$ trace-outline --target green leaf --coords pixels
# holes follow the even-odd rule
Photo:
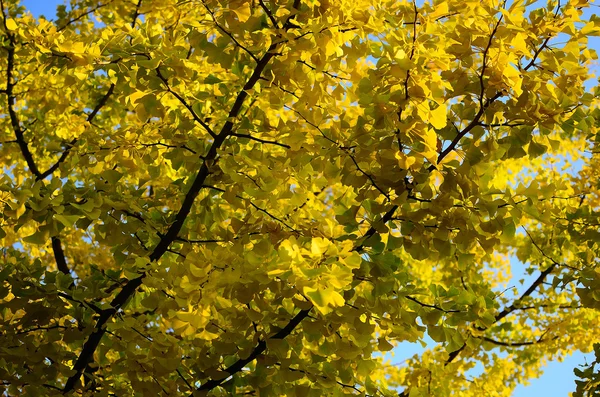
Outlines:
[[[24,242],[32,244],[41,245],[46,244],[49,240],[49,232],[47,228],[42,228],[44,229],[39,230],[32,235],[28,236],[24,238],[23,239]]]
[[[212,74],[211,74],[204,79],[204,84],[216,84],[221,82],[224,81],[217,77]]]
[[[66,227],[73,227],[74,224],[82,217],[79,215],[69,215],[57,214],[53,214],[53,218],[58,221]]]
[[[546,153],[547,149],[547,147],[541,144],[539,144],[533,141],[529,142],[528,153],[533,159],[540,156]]]
[[[342,295],[330,288],[320,288],[304,287],[303,291],[305,296],[310,299],[310,300],[321,313],[326,314],[332,311],[332,307],[339,307],[344,305],[345,301]]]
[[[103,171],[100,175],[102,178],[111,184],[115,184],[116,183],[122,178],[123,174],[117,171],[112,169],[108,169],[108,170]]]

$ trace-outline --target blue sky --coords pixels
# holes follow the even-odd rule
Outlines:
[[[540,378],[531,380],[529,386],[520,386],[513,392],[513,397],[548,396],[552,397],[557,396],[568,396],[568,393],[574,390],[574,379],[573,368],[584,363],[586,357],[591,361],[592,355],[585,355],[581,353],[577,353],[572,356],[566,358],[562,363],[556,362],[550,362],[545,369],[544,373]],[[22,0],[21,2],[35,17],[43,15],[49,19],[53,19],[57,5],[66,3],[61,0]],[[403,343],[395,349],[395,356],[391,362],[399,363],[415,354],[421,353],[422,349],[419,344]],[[514,275],[513,280],[517,280],[523,276],[533,278],[524,273],[524,266],[514,259],[511,263]],[[595,49],[600,53],[600,38],[594,37],[590,42],[590,46]],[[596,13],[596,5],[593,10],[588,10],[586,14]],[[517,285],[516,282],[509,285]]]

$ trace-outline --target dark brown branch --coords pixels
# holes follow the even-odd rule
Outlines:
[[[509,123],[511,122],[503,123],[495,123],[489,124],[481,123],[480,121],[479,125],[483,127],[489,128],[494,127],[510,127],[523,126],[527,124],[521,123]]]
[[[211,17],[215,25],[220,30],[232,40],[234,44],[246,52],[254,61],[258,63],[259,59],[248,49],[240,43],[233,35],[233,34],[228,31],[218,23],[215,16],[213,11],[208,7],[204,1],[202,1],[203,6],[207,11]]]
[[[413,1],[414,17],[413,26],[412,39],[411,52],[409,58],[411,61],[413,58],[416,45],[418,12],[415,1]],[[404,97],[406,103],[409,99],[408,85],[410,77],[410,69],[406,71],[406,77],[404,81],[404,90],[405,92]],[[400,136],[400,130],[396,129],[396,134],[398,141],[398,145],[399,151],[402,151],[403,149]],[[402,121],[402,114],[404,110],[404,106],[399,106],[397,113],[399,123],[403,122]]]
[[[33,158],[32,154],[24,137],[22,129],[16,112],[14,108],[16,99],[13,90],[15,85],[13,82],[13,73],[15,65],[15,52],[16,42],[15,37],[8,28],[6,24],[7,16],[4,10],[4,4],[0,1],[0,6],[2,10],[3,19],[2,23],[8,39],[8,46],[3,47],[7,52],[6,83],[4,92],[7,97],[7,107],[10,119],[10,123],[15,135],[16,141],[25,160],[29,169],[38,180],[41,179],[41,174]]]
[[[338,147],[338,143],[332,139],[327,136],[320,127],[307,119],[302,113],[295,109],[287,105],[284,105],[284,108],[289,110],[295,113],[307,123],[319,131],[320,134],[326,139]]]
[[[189,389],[193,391],[194,390],[192,386],[190,384],[181,373],[177,368],[176,371],[179,377],[182,379]]]
[[[493,96],[483,103],[482,99],[484,91],[483,82],[483,73],[485,70],[485,64],[487,56],[492,39],[497,30],[500,25],[497,24],[493,31],[485,51],[484,52],[484,61],[480,78],[481,91],[480,96],[480,107],[474,119],[454,138],[449,146],[439,154],[437,161],[438,165],[451,151],[453,151],[461,139],[474,128],[478,124],[486,109],[497,99],[503,95],[502,91],[498,92]],[[532,61],[524,67],[525,72],[533,66],[535,61],[543,49],[546,48],[547,44],[551,37],[548,37],[535,52]],[[431,171],[436,168],[433,164],[428,168]],[[560,2],[556,12],[560,9]],[[502,15],[498,22],[499,23],[502,19]]]
[[[358,163],[352,154],[351,154],[346,150],[345,149],[346,154],[350,157],[355,166],[358,171],[368,178],[372,185],[373,186],[389,201],[390,201],[390,199],[389,195],[376,184],[373,177],[369,174],[362,170]]]
[[[496,315],[494,323],[496,323],[507,316],[514,311],[519,309],[519,303],[524,299],[532,294],[538,286],[542,284],[546,276],[557,266],[553,264],[543,271],[540,275],[520,297],[516,300],[509,306]],[[466,346],[466,342],[457,351],[451,353],[448,358],[445,365],[451,363],[460,353]],[[486,329],[482,327],[478,327],[478,330],[482,331]]]
[[[154,341],[153,340],[151,337],[144,334],[135,328],[134,327],[130,327],[132,330],[145,339],[150,342]]]
[[[362,239],[363,242],[352,250],[358,252],[363,252],[366,241],[371,237],[377,232],[375,226],[371,226],[365,234]],[[385,213],[379,222],[384,224],[391,220],[395,212],[398,208],[398,205],[394,205]]]
[[[447,313],[456,313],[463,312],[460,310],[446,310],[436,305],[432,305],[421,302],[415,298],[410,296],[405,296],[405,298],[414,302],[420,305],[421,306],[430,308]]]
[[[279,29],[279,25],[271,11],[268,8],[265,4],[263,0],[258,0],[261,7],[270,20],[273,25],[273,26],[275,29]]]
[[[67,264],[65,255],[62,246],[61,242],[59,238],[54,235],[51,239],[52,246],[54,255],[58,270],[64,274],[71,274]]]
[[[518,305],[524,299],[532,294],[536,290],[538,286],[542,284],[547,276],[556,268],[557,264],[554,263],[546,268],[522,295],[508,307],[504,309],[496,315],[494,324],[507,316],[514,311],[519,309]],[[492,97],[485,101],[474,118],[468,126],[461,132],[457,136],[452,142],[450,146],[440,153],[437,161],[438,163],[450,153],[456,146],[461,139],[473,128],[478,124],[486,109],[490,105],[503,94],[499,92]],[[445,365],[447,365],[455,359],[466,346],[466,342],[457,351],[450,353]],[[533,62],[546,45],[549,39],[547,39],[534,54]],[[398,395],[403,397],[408,396],[409,388]],[[526,71],[534,64],[531,62],[525,68]],[[429,167],[430,172],[437,167],[433,165]],[[498,26],[497,24],[491,36],[496,32]],[[560,9],[560,2],[556,12]],[[489,38],[491,43],[492,37]],[[480,76],[482,79],[483,72]]]
[[[92,122],[100,110],[106,103],[109,98],[113,93],[115,88],[115,84],[110,84],[109,89],[106,94],[102,97],[96,106],[88,116],[87,115],[86,121],[90,123]]]
[[[338,32],[343,33],[351,31],[358,30],[358,28],[357,27],[353,27],[341,28],[344,24],[335,24],[335,25],[324,27],[317,32],[313,31],[308,31],[297,36],[292,39],[296,41],[309,35],[315,35],[320,34],[326,31],[334,28],[338,28]],[[281,42],[287,42],[287,40],[285,40]]]
[[[419,12],[415,1],[413,1],[414,19],[413,29],[412,40],[411,50],[409,58],[411,60],[413,59],[416,46],[417,32],[417,24],[418,16]],[[407,70],[407,74],[404,85],[405,87],[405,98],[408,99],[408,82],[410,78],[410,70],[411,69]]]
[[[134,218],[138,220],[144,224],[147,225],[146,221],[144,219],[141,214],[135,213],[125,209],[126,210],[121,210],[119,211],[123,212],[126,216]]]
[[[519,309],[519,305],[525,298],[529,296],[544,282],[546,277],[560,264],[549,257],[543,253],[543,252],[532,239],[533,243],[540,252],[546,257],[552,261],[552,264],[543,271],[540,274],[523,294],[508,307],[502,310],[496,317],[496,322],[502,319],[514,311]],[[527,234],[531,237],[527,231],[525,230]]]
[[[343,77],[340,76],[327,71],[321,71],[321,73],[325,74],[335,79],[346,81],[350,81],[350,79]],[[315,66],[311,65],[305,61],[301,60],[298,60],[297,62],[304,65],[308,67],[312,70],[316,72],[317,70],[317,68]]]
[[[59,168],[61,164],[65,161],[73,147],[74,147],[79,139],[75,138],[70,141],[58,160],[49,169],[39,175],[38,179],[44,179],[50,175]],[[111,84],[107,92],[100,100],[96,106],[88,116],[87,116],[86,120],[89,124],[92,122],[102,107],[105,105],[109,98],[114,92],[115,84]]]
[[[525,227],[522,227],[525,232],[534,246],[543,256],[551,261],[554,265],[558,266],[562,266],[564,265],[560,263],[555,260],[544,252],[541,248],[535,241],[529,232]]]
[[[62,391],[62,389],[56,386],[48,384],[43,384],[42,386],[46,387],[47,388],[56,390],[61,391]]]
[[[263,208],[260,207],[256,205],[251,201],[247,199],[251,206],[252,206],[259,211],[264,213],[274,220],[281,223],[282,224],[294,232],[298,233],[298,230],[291,226],[281,219],[273,215],[269,212]]]
[[[542,284],[545,278],[545,277],[557,266],[553,264],[543,271],[540,275],[520,297],[516,300],[509,306],[496,315],[494,323],[496,323],[507,316],[514,311],[519,309],[518,304],[524,299],[532,294],[538,286]],[[445,365],[451,363],[460,353],[466,346],[466,342],[457,351],[451,353],[448,358]],[[482,331],[486,329],[482,327],[478,327],[478,330]]]
[[[9,115],[12,128],[15,134],[16,141],[19,146],[22,153],[31,172],[36,178],[36,180],[42,180],[46,177],[40,172],[34,160],[31,152],[24,138],[18,117],[14,109],[15,99],[13,91],[15,85],[12,80],[12,76],[14,65],[14,53],[16,44],[15,37],[8,29],[6,24],[7,16],[4,11],[4,3],[0,0],[0,6],[3,17],[3,22],[4,28],[9,40],[9,45],[6,49],[8,53],[6,76],[6,84],[5,93],[7,97]],[[56,261],[58,270],[65,274],[69,274],[69,270],[59,237],[52,237],[52,244],[54,256]]]
[[[558,335],[550,339],[544,339],[544,337],[548,332],[550,330],[546,330],[539,338],[534,341],[514,342],[508,342],[495,340],[495,339],[483,336],[480,339],[497,345],[509,347],[516,347],[533,345],[542,343],[558,339]]]
[[[182,96],[175,91],[173,91],[169,84],[167,79],[163,76],[158,67],[156,69],[157,76],[162,80],[166,87],[168,92],[172,94],[190,113],[195,121],[199,123],[209,134],[211,137],[216,138],[216,135],[207,123],[198,116],[198,115]]]
[[[63,292],[57,292],[57,296],[61,297],[68,300],[72,302],[76,302],[77,303],[83,307],[87,307],[91,308],[94,312],[100,314],[102,313],[102,309],[95,305],[87,302],[76,299],[73,297]]]
[[[446,14],[436,18],[435,21],[438,22],[442,20],[443,19],[448,18],[452,16],[458,15],[461,13],[457,12],[451,12],[453,13]],[[402,22],[403,25],[414,25],[412,24],[422,25],[420,24],[422,23],[414,21],[416,22]],[[390,23],[390,21],[386,20],[385,21],[386,23]]]
[[[240,371],[247,365],[257,358],[266,350],[267,346],[266,341],[260,341],[248,357],[244,359],[239,359],[233,364],[223,371],[227,372],[231,377]],[[303,319],[307,317],[311,309],[305,309],[307,310],[302,310],[293,317],[284,328],[271,337],[271,339],[285,339],[300,323]],[[197,391],[210,391],[217,387],[227,379],[227,377],[219,380],[208,380],[197,389]]]
[[[194,154],[198,153],[194,150],[190,148],[185,145],[171,145],[160,142],[154,142],[156,143],[143,144],[145,143],[140,143],[141,146],[146,147],[162,146],[168,149],[183,149],[188,151]],[[110,150],[113,148],[100,148],[101,151],[103,149]]]
[[[272,86],[274,86],[283,92],[291,95],[297,99],[301,101],[301,97],[294,92],[287,89],[283,87],[279,84],[266,78],[262,77],[260,79],[266,81],[269,85],[264,87],[269,88]],[[325,109],[320,105],[316,104],[312,105],[320,109]]]
[[[57,28],[57,32],[60,32],[65,29],[73,23],[78,21],[101,8],[106,6],[112,3],[113,1],[114,0],[109,0],[109,1],[103,4],[99,4],[98,6],[92,8],[78,16],[68,21],[62,26]]]
[[[131,25],[132,28],[135,28],[136,21],[137,19],[141,14],[140,15],[140,10],[142,3],[143,0],[138,0],[138,2],[136,6],[132,20]]]
[[[520,297],[508,307],[504,309],[496,315],[496,321],[500,320],[519,308],[517,305],[524,299],[532,294],[536,290],[538,286],[542,284],[545,278],[553,271],[556,266],[554,263],[542,271],[538,277]]]
[[[331,379],[331,378],[325,375],[319,374],[313,374],[308,372],[301,369],[299,369],[288,367],[287,369],[290,371],[303,373],[304,374],[308,376],[309,375],[319,377],[322,379]],[[354,385],[344,384],[344,383],[337,380],[337,379],[333,378],[332,380],[339,385],[345,388],[349,388],[354,390],[359,393],[363,392],[355,386]],[[367,394],[366,393],[365,397],[373,397]],[[275,364],[281,367],[281,363],[277,363]]]
[[[156,378],[156,377],[148,372],[140,362],[138,362],[138,364],[142,369],[145,374],[146,374],[159,386],[163,393],[164,394],[168,396],[169,394],[161,384]]]
[[[487,67],[487,59],[488,55],[494,36],[498,29],[502,20],[504,15],[501,15],[491,33],[486,47],[483,52],[482,57],[482,64],[481,71],[479,76],[480,88],[480,92],[479,99],[480,109],[484,110],[485,88],[484,80],[486,67]]]
[[[517,307],[512,311],[522,310],[520,311],[532,310],[536,310],[548,308],[551,309],[568,309],[573,310],[585,308],[584,306],[580,305],[576,305],[572,304],[568,305],[553,304],[549,303],[550,304],[543,304],[527,306],[521,306]]]
[[[480,84],[479,109],[472,121],[453,139],[449,146],[440,153],[437,160],[438,164],[451,152],[455,149],[461,139],[471,131],[474,127],[478,125],[487,108],[497,99],[503,95],[502,91],[498,92],[486,101],[484,101],[485,92],[484,75],[486,67],[487,57],[490,48],[495,34],[496,33],[503,18],[503,14],[497,22],[491,34],[486,47],[483,53],[483,62],[481,71],[479,77]],[[436,169],[436,166],[432,164],[429,168],[430,171]]]
[[[239,195],[234,196],[245,201],[249,202],[251,206],[252,206],[259,211],[264,213],[274,220],[282,224],[294,232],[298,233],[298,231],[294,228],[281,219],[275,216],[265,209],[260,207],[255,204],[249,199],[243,197]],[[204,185],[203,187],[215,190],[225,194],[226,190],[214,186]],[[256,185],[260,190],[261,187],[254,179],[250,178]],[[217,242],[215,241],[207,240],[210,242]]]
[[[429,203],[433,201],[430,199],[425,199],[415,196],[411,194],[410,194],[406,197],[409,199],[416,200],[414,201],[421,202],[425,202]]]
[[[265,144],[270,144],[280,146],[288,149],[292,148],[289,145],[280,143],[276,141],[266,140],[253,136],[249,134],[245,134],[233,133],[232,136],[249,139],[252,140]]]
[[[466,343],[465,343],[457,350],[450,353],[448,358],[445,364],[445,366],[451,363],[462,351],[466,347]]]
[[[546,48],[548,43],[552,37],[550,34],[543,42],[541,46],[535,51],[531,60],[523,69],[527,70],[532,67],[537,59],[537,58],[543,49]]]
[[[149,256],[151,262],[158,261],[167,251],[172,242],[176,240],[191,210],[195,200],[203,186],[209,174],[209,168],[217,158],[218,151],[228,137],[232,134],[234,125],[233,121],[239,116],[249,91],[253,88],[271,59],[275,57],[275,51],[277,44],[273,43],[258,62],[253,72],[239,93],[219,134],[215,136],[212,144],[209,149],[173,222],[166,233],[160,237],[160,241]],[[103,311],[97,320],[93,331],[84,344],[78,357],[73,366],[75,373],[67,379],[64,389],[65,394],[73,390],[78,380],[86,367],[93,359],[93,355],[106,331],[105,325],[136,292],[147,274],[143,273],[139,277],[129,280],[110,303],[110,308]],[[292,15],[284,25],[284,29],[288,29],[292,25],[288,22],[295,16]],[[294,8],[298,8],[301,0],[295,0]],[[300,316],[298,322],[305,318]],[[293,328],[298,324],[293,322]],[[242,368],[245,364],[238,369],[238,371]]]
[[[512,347],[516,347],[533,345],[539,343],[543,342],[541,341],[535,341],[515,342],[511,342],[499,341],[488,337],[483,336],[481,339],[488,342],[501,346]]]
[[[264,234],[260,232],[251,232],[246,234],[235,236],[230,239],[186,239],[178,237],[174,240],[176,241],[193,244],[216,243],[221,243],[219,242],[225,243],[240,239],[246,236],[250,236]],[[225,190],[220,189],[205,185],[204,188],[211,188],[216,189],[220,191],[225,192]]]
[[[173,145],[167,144],[160,142],[156,142],[152,143],[139,143],[138,145],[141,147],[153,147],[157,146],[159,147],[163,147],[167,149],[183,149],[188,151],[193,154],[197,155],[197,152],[185,145]],[[83,153],[83,156],[96,154],[101,151],[112,151],[121,148],[136,147],[136,145],[118,145],[110,147],[107,146],[99,147],[95,150]]]
[[[54,329],[68,329],[68,327],[64,326],[57,325],[53,325],[51,326],[40,326],[16,332],[16,335],[21,335],[37,331],[42,330],[46,331]]]

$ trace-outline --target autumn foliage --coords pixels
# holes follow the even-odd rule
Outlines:
[[[546,360],[560,359],[577,350],[589,352],[600,339],[600,167],[598,94],[592,73],[597,56],[588,39],[600,34],[600,23],[585,0],[556,1],[440,0],[417,2],[391,0],[71,0],[52,21],[34,17],[14,0],[0,0],[0,209],[0,391],[5,396],[199,396],[208,395],[307,396],[509,396],[515,386],[539,375]],[[577,396],[592,395],[600,380],[594,365],[578,370]],[[401,348],[410,342],[424,345],[423,353],[407,358]]]

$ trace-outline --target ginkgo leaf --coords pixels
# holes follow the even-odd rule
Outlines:
[[[49,239],[49,232],[47,228],[45,228],[40,230],[29,236],[24,237],[23,240],[24,242],[32,244],[40,245],[48,243]]]
[[[18,26],[16,22],[13,18],[7,18],[5,22],[7,29],[11,31],[18,29]]]
[[[79,220],[81,216],[79,215],[70,215],[58,214],[54,214],[52,217],[58,221],[66,227],[71,227]]]
[[[446,107],[442,104],[435,109],[430,111],[429,121],[435,129],[440,129],[444,128],[447,124],[447,112]]]
[[[341,295],[336,291],[330,288],[320,288],[304,287],[303,292],[310,300],[321,313],[324,314],[330,313],[335,307],[339,307],[344,305],[345,301],[342,295]]]
[[[52,20],[34,15],[16,1],[3,2],[0,80],[0,235],[3,245],[0,257],[0,374],[7,374],[6,394],[24,395],[72,394],[78,390],[103,395],[251,395],[337,396],[341,395],[480,396],[485,389],[504,396],[539,373],[544,362],[598,345],[600,294],[600,188],[600,88],[593,76],[600,22],[586,0],[566,2],[437,0],[433,2],[307,1],[86,1],[60,6]],[[582,383],[592,391],[598,374],[596,362],[578,372],[581,380],[571,388],[582,393]],[[407,345],[417,352],[401,365],[390,365]]]

